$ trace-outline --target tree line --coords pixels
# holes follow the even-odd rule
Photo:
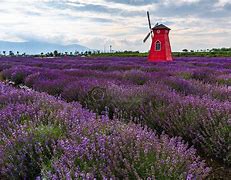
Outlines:
[[[19,56],[26,57],[24,56],[44,57],[55,57],[74,56],[83,56],[81,57],[90,56],[96,56],[96,57],[100,56],[104,57],[105,56],[109,56],[128,57],[146,57],[148,54],[148,52],[130,51],[127,50],[123,51],[103,52],[99,50],[91,50],[82,52],[78,51],[72,52],[60,52],[56,50],[52,52],[43,53],[42,51],[40,54],[33,55],[29,55],[25,53],[21,53],[17,50],[15,54],[13,51],[5,52],[7,51],[0,51],[0,56],[7,56],[12,57]],[[192,50],[184,49],[180,52],[173,52],[173,56],[178,57],[198,56],[217,57],[231,57],[231,48],[214,48],[210,49]]]

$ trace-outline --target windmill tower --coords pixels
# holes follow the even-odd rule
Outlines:
[[[143,41],[145,43],[150,36],[150,34],[152,38],[152,42],[151,47],[148,58],[148,61],[153,62],[160,62],[158,61],[165,62],[172,61],[172,55],[169,37],[169,32],[171,29],[166,26],[162,24],[158,24],[158,22],[152,29],[151,25],[150,16],[148,11],[147,14],[149,26],[150,31]]]

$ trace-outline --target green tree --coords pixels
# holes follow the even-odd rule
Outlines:
[[[57,50],[55,50],[53,54],[54,54],[54,55],[56,58],[59,54]]]
[[[79,52],[77,51],[75,51],[74,55],[78,56],[79,54]]]
[[[182,51],[184,52],[188,52],[188,49],[183,49]]]
[[[13,51],[9,51],[9,55],[11,56],[15,56],[14,55]]]

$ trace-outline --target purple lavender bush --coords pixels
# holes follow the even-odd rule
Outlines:
[[[128,123],[132,121],[143,126],[147,126],[151,129],[156,130],[159,136],[163,131],[172,137],[179,136],[199,150],[200,154],[220,164],[228,170],[231,162],[230,155],[230,113],[231,88],[229,83],[231,62],[231,58],[178,58],[174,61],[170,63],[147,63],[145,58],[117,58],[119,57],[96,58],[90,57],[86,58],[76,57],[66,58],[43,59],[35,58],[0,58],[1,66],[3,73],[3,79],[7,79],[15,81],[21,78],[20,82],[35,90],[57,96],[62,99],[69,102],[77,101],[86,108],[95,112],[97,116],[102,115],[107,115],[111,120],[116,119]],[[2,107],[9,102],[16,102],[24,96],[17,97],[17,93],[12,95],[11,99],[3,97]],[[55,168],[48,163],[44,168],[43,173]],[[63,147],[55,141],[55,144],[50,146],[62,149]],[[58,177],[57,172],[52,171],[51,176]],[[69,168],[67,171],[78,172],[78,178],[80,172]],[[29,104],[32,100],[25,99]],[[59,132],[55,125],[54,130]],[[68,141],[68,143],[76,143],[73,141]],[[70,125],[64,125],[65,129]],[[20,77],[14,79],[11,77]],[[49,112],[49,114],[57,114]]]
[[[0,164],[0,179],[46,179],[105,178],[155,178],[159,179],[163,178],[182,179],[205,178],[210,173],[210,168],[206,167],[205,163],[198,157],[194,148],[189,148],[180,137],[171,138],[164,134],[159,136],[154,132],[131,123],[125,124],[116,120],[111,120],[104,116],[96,119],[96,115],[83,109],[78,103],[67,103],[42,93],[31,92],[16,89],[0,84],[0,93],[1,105],[0,111],[1,117],[0,130],[0,153],[1,157]],[[12,100],[16,95],[21,96],[16,100]]]
[[[15,68],[8,69],[3,71],[3,76],[4,78],[12,81],[16,84],[19,85],[17,84],[22,84],[24,80],[25,76],[26,78],[26,73],[24,73],[24,69],[19,67],[15,67]]]

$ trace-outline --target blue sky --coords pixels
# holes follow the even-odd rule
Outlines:
[[[35,41],[43,41],[62,44],[71,44],[75,43],[83,45],[93,49],[108,49],[111,44],[114,50],[133,50],[148,51],[150,44],[150,40],[143,44],[142,40],[148,32],[148,27],[146,15],[146,10],[150,11],[152,24],[156,24],[156,22],[163,23],[172,29],[170,36],[173,51],[182,50],[183,48],[192,49],[203,49],[215,47],[231,47],[231,1],[229,0],[0,0],[0,40],[16,42]]]

